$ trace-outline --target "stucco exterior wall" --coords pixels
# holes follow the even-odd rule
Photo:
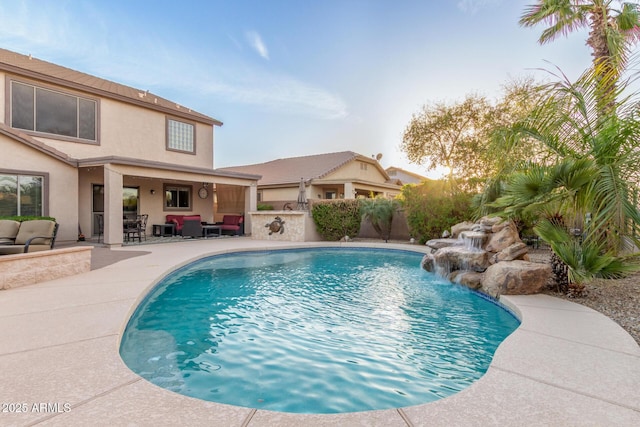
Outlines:
[[[332,180],[336,179],[345,180],[361,180],[379,183],[386,183],[386,178],[374,164],[358,161],[357,160],[349,163],[322,178],[324,180]],[[366,165],[366,169],[361,169],[361,165]]]
[[[6,85],[4,84],[5,80],[5,76],[7,74],[3,72],[0,72],[0,122],[5,123],[5,120],[6,102],[3,101],[6,99],[5,95]]]
[[[45,185],[45,203],[48,203],[48,215],[54,217],[60,225],[58,233],[57,242],[77,240],[78,214],[78,200],[76,193],[78,186],[78,178],[76,169],[72,166],[64,163],[34,149],[4,136],[0,134],[0,147],[3,153],[0,157],[0,171],[9,171],[20,173],[49,175]]]
[[[53,139],[35,135],[34,137],[59,150],[75,158],[81,159],[108,156],[116,156],[198,167],[213,168],[213,126],[197,123],[195,127],[196,147],[196,154],[184,153],[166,149],[166,114],[146,109],[136,106],[108,99],[101,99],[99,110],[99,145],[94,144]]]
[[[287,188],[265,189],[260,190],[262,193],[262,202],[274,201],[279,200],[297,200],[299,188],[297,185],[295,188],[291,187]]]

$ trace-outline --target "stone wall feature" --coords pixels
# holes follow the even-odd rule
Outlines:
[[[282,211],[262,211],[250,212],[251,220],[251,239],[256,240],[281,241],[297,242],[312,241],[322,240],[315,229],[312,217],[308,211],[293,211],[286,210]],[[280,231],[274,232],[267,226],[274,221],[277,217],[281,219],[283,229],[281,234]]]
[[[91,254],[92,246],[82,246],[57,249],[21,254],[4,255],[0,256],[0,290],[29,285],[87,272],[91,270]]]

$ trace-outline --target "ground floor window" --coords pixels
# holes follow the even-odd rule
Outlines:
[[[43,216],[44,198],[44,176],[0,173],[0,216]]]
[[[191,201],[192,187],[186,186],[165,185],[165,209],[170,210],[191,210]]]

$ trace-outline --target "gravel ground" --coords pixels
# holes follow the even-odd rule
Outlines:
[[[626,330],[640,346],[640,272],[626,278],[614,280],[596,279],[586,285],[584,295],[577,297],[572,297],[559,293],[552,289],[546,290],[547,294],[575,302],[591,308],[611,318]],[[550,254],[548,250],[537,250],[530,252],[531,260],[537,262],[548,262]]]

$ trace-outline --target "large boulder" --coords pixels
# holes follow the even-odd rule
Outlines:
[[[425,245],[433,250],[437,250],[445,247],[454,246],[458,246],[463,245],[461,241],[457,239],[445,238],[441,238],[439,239],[433,239],[426,241]]]
[[[492,264],[503,261],[510,261],[520,259],[524,259],[525,255],[528,254],[528,249],[527,245],[522,242],[515,242],[501,251],[492,256],[490,260]]]
[[[478,222],[480,224],[484,226],[492,227],[504,221],[502,218],[496,216],[492,217],[491,217],[486,216],[481,218]]]
[[[488,237],[487,233],[480,231],[464,231],[460,233],[460,239],[464,242],[465,247],[475,249],[481,249]]]
[[[489,266],[487,251],[468,249],[461,246],[452,246],[439,249],[439,250],[433,254],[435,265],[443,268],[445,275],[456,270],[466,270],[482,272]]]
[[[425,270],[429,272],[435,272],[435,262],[433,254],[425,254],[422,260],[421,261],[421,267]]]
[[[532,294],[539,293],[545,286],[552,275],[551,266],[548,264],[535,263],[519,260],[515,260],[510,262],[501,262],[491,265],[485,272],[482,281],[482,287],[485,292],[492,296],[497,298],[501,295],[511,295]]]
[[[479,289],[482,285],[483,273],[468,271],[462,271],[458,270],[450,274],[448,278],[451,282],[466,286],[472,289]]]
[[[508,222],[508,226],[506,226],[499,231],[491,235],[489,240],[487,244],[484,249],[490,252],[499,252],[503,250],[514,243],[521,242],[516,226],[513,222]]]
[[[457,238],[462,231],[471,231],[473,228],[475,224],[471,222],[465,221],[466,222],[459,223],[451,227],[451,232],[452,238]]]

